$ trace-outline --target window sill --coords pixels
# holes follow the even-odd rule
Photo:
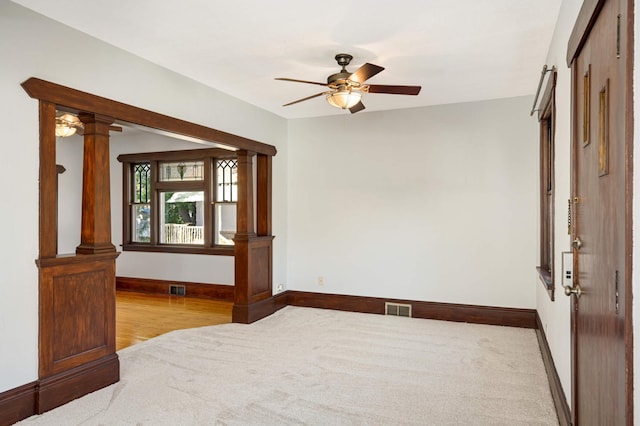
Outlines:
[[[234,256],[235,252],[234,246],[220,247],[179,246],[175,245],[157,245],[135,244],[122,244],[122,251],[149,252],[173,253],[192,254],[214,255],[229,256]]]
[[[536,267],[541,282],[547,291],[551,300],[554,301],[554,293],[555,287],[552,274],[548,271],[540,267]]]

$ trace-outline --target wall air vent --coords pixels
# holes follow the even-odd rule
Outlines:
[[[408,304],[401,304],[397,303],[385,302],[385,314],[388,315],[406,317],[412,317],[412,306]]]
[[[169,295],[185,296],[186,292],[185,290],[185,286],[181,285],[170,285],[169,288]]]

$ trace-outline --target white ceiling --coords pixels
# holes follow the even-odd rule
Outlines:
[[[308,84],[274,81],[274,77],[287,77],[321,82],[340,69],[334,59],[336,53],[350,53],[355,57],[348,69],[351,73],[366,61],[387,68],[366,82],[377,84],[422,85],[422,92],[417,96],[366,94],[362,98],[367,109],[363,112],[529,95],[535,92],[562,0],[398,0],[379,2],[360,0],[326,0],[314,3],[302,0],[172,0],[12,0],[15,2],[111,44],[250,103],[287,118],[309,117],[350,113],[332,107],[321,97],[287,107],[280,105],[323,91],[322,87]]]

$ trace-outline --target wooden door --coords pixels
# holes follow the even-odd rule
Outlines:
[[[573,108],[572,187],[575,218],[572,234],[574,257],[574,291],[579,289],[581,293],[572,295],[573,385],[573,399],[572,410],[575,424],[588,425],[623,425],[632,423],[630,386],[631,375],[625,369],[632,364],[626,357],[626,344],[630,334],[630,294],[627,298],[627,284],[630,279],[630,249],[627,245],[627,233],[630,229],[630,206],[626,190],[630,176],[625,154],[630,144],[630,135],[626,132],[628,96],[628,62],[626,44],[627,0],[608,0],[599,2],[602,8],[595,9],[593,25],[586,29],[582,45],[572,63],[573,81]]]

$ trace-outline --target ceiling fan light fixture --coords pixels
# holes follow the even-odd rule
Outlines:
[[[342,89],[328,94],[326,99],[329,104],[335,107],[342,109],[347,109],[351,108],[357,104],[361,101],[361,93],[352,91],[348,89]]]
[[[56,122],[55,133],[56,137],[66,137],[74,135],[77,131],[77,127],[80,127],[81,125],[79,118],[71,114],[64,114],[61,116],[56,118]]]

